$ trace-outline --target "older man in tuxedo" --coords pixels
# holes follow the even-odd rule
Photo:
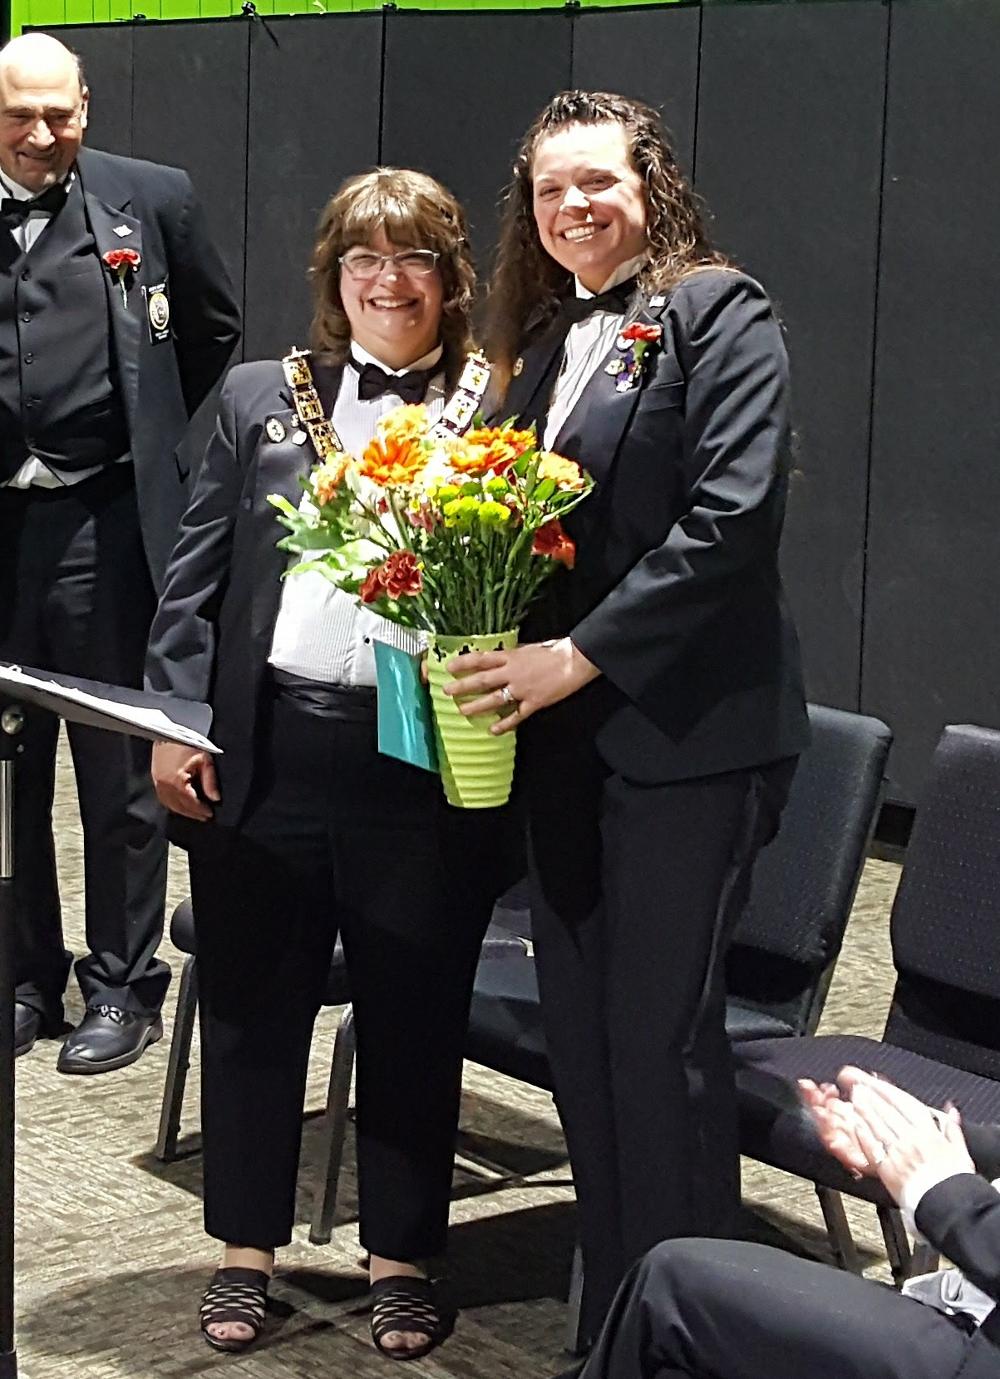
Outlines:
[[[880,1178],[910,1225],[958,1266],[909,1280],[900,1293],[849,1274],[756,1243],[674,1239],[656,1247],[632,1270],[616,1297],[597,1345],[587,1361],[562,1379],[817,1379],[996,1379],[1000,1364],[1000,1126],[962,1126],[956,1110],[939,1111],[858,1068],[843,1068],[838,1087],[801,1084],[824,1146],[852,1173]]]
[[[186,467],[178,450],[191,416],[219,378],[239,336],[239,316],[225,268],[205,228],[189,178],[180,170],[82,149],[89,95],[76,56],[49,35],[16,37],[0,53],[0,588],[0,659],[140,687],[145,643],[161,577],[186,501]],[[87,1012],[58,1055],[60,1072],[93,1073],[126,1066],[163,1033],[159,1013],[170,971],[155,955],[162,933],[167,850],[148,774],[148,745],[74,725],[68,728],[83,825],[88,953],[75,964]],[[72,955],[64,950],[51,821],[58,720],[38,712],[29,717],[19,769],[15,824],[16,1052],[63,1029],[62,1001]]]

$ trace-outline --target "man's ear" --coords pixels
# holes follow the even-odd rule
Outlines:
[[[88,122],[89,98],[89,89],[84,87],[81,94],[81,98],[82,104],[80,118],[80,125],[81,129],[86,129]]]

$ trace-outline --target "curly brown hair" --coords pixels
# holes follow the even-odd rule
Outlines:
[[[414,170],[380,167],[346,180],[328,202],[320,218],[310,271],[315,305],[310,337],[312,347],[331,363],[342,363],[347,357],[351,334],[340,291],[340,256],[353,246],[369,244],[375,231],[381,228],[392,245],[438,250],[443,292],[441,331],[445,371],[449,386],[456,382],[471,346],[470,317],[476,277],[468,244],[464,211],[451,193],[432,177]]]
[[[542,323],[555,313],[560,299],[569,293],[573,277],[541,247],[533,213],[532,167],[537,146],[546,137],[567,125],[616,123],[624,127],[632,165],[646,185],[649,257],[640,274],[641,287],[650,292],[667,290],[688,272],[710,266],[733,267],[732,261],[710,244],[697,199],[681,170],[657,111],[641,102],[612,93],[573,90],[557,94],[528,128],[515,159],[511,181],[504,195],[500,235],[487,309],[487,344],[498,381],[506,383],[530,318]]]

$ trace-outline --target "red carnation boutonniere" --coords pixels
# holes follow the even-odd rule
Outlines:
[[[107,251],[102,256],[102,260],[109,270],[115,275],[122,294],[123,303],[127,310],[127,286],[132,275],[140,269],[141,257],[137,250],[130,248],[120,248]]]
[[[625,392],[638,385],[643,371],[645,354],[652,347],[658,347],[662,340],[662,325],[635,321],[625,327],[618,337],[617,348],[625,357],[613,360],[607,366],[606,372],[616,377],[616,391]]]

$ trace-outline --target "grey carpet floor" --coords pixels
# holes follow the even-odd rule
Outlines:
[[[56,1042],[42,1042],[17,1064],[17,1310],[20,1371],[28,1379],[222,1379],[290,1379],[386,1376],[389,1363],[372,1350],[359,1304],[365,1290],[356,1234],[353,1149],[349,1136],[337,1230],[329,1247],[308,1244],[309,1186],[315,1169],[316,1143],[336,1014],[322,1012],[314,1041],[295,1240],[280,1256],[266,1341],[243,1357],[220,1355],[206,1347],[197,1330],[197,1301],[216,1260],[216,1246],[202,1234],[197,1127],[198,1049],[195,1041],[180,1160],[164,1166],[152,1156],[173,1010],[173,988],[165,1012],[168,1036],[131,1068],[99,1077],[71,1078],[55,1074]],[[540,1379],[561,1369],[566,1288],[574,1233],[572,1193],[561,1135],[549,1096],[468,1064],[462,1107],[461,1141],[454,1182],[450,1268],[462,1317],[447,1345],[407,1370],[426,1379]],[[887,919],[898,876],[898,867],[875,859],[868,863],[821,1029],[877,1034],[885,1020],[891,982]],[[825,1258],[825,1237],[815,1197],[804,1183],[747,1161],[744,1166],[745,1235]],[[60,765],[57,824],[68,946],[82,950],[81,843],[71,776],[64,756]],[[873,1209],[849,1204],[851,1222],[871,1273],[885,1277],[885,1262]],[[170,902],[186,895],[184,858],[171,861]],[[69,994],[68,1019],[79,1018],[79,993]],[[176,976],[181,959],[167,951]]]

